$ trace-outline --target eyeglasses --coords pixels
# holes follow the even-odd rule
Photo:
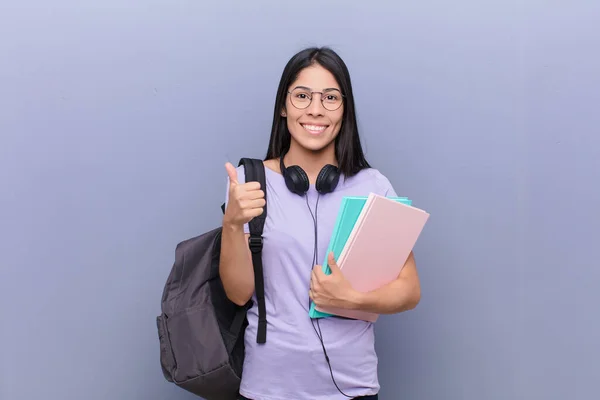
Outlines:
[[[306,109],[312,102],[313,94],[317,93],[320,94],[320,100],[324,108],[330,111],[334,111],[340,108],[343,102],[344,95],[337,89],[326,89],[322,92],[313,91],[305,87],[298,87],[288,92],[291,96],[290,99],[293,106],[299,109]]]

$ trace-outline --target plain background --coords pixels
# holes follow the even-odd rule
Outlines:
[[[0,394],[1,400],[172,400],[193,398],[165,381],[161,375],[155,319],[177,242],[218,225],[225,192],[225,163],[245,156],[264,157],[269,136],[275,92],[283,67],[291,55],[307,45],[330,45],[346,60],[352,74],[362,136],[369,160],[391,179],[397,191],[433,215],[415,250],[424,294],[416,311],[381,319],[376,328],[383,399],[506,400],[587,400],[597,397],[600,372],[600,261],[600,3],[596,1],[443,1],[395,2],[305,1],[301,2],[144,0],[114,1],[22,1],[0,1],[0,305],[1,309]]]

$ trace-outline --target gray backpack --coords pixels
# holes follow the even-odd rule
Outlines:
[[[221,226],[199,236],[185,240],[176,246],[174,263],[164,287],[161,304],[161,314],[156,318],[160,348],[160,363],[165,378],[178,386],[207,400],[236,400],[238,394],[244,358],[244,333],[247,325],[246,312],[252,304],[252,300],[241,307],[230,301],[225,294],[219,273]],[[255,290],[258,303],[259,318],[257,343],[266,343],[266,320],[262,258],[262,236],[267,210],[265,205],[263,214],[249,222],[250,234],[249,246],[251,250],[255,276]],[[239,165],[244,165],[246,181],[258,181],[266,194],[265,172],[262,160],[242,158]]]

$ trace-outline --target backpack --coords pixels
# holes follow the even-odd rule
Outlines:
[[[156,319],[160,349],[160,363],[165,378],[181,388],[209,400],[236,400],[241,380],[244,357],[244,333],[248,323],[245,312],[252,306],[252,300],[243,306],[238,306],[227,298],[219,276],[220,244],[222,228],[218,227],[200,235],[178,243],[175,250],[175,260],[163,290],[160,315]],[[259,309],[258,343],[266,343],[266,320],[262,258],[262,236],[267,207],[265,205],[263,214],[249,221],[250,236],[249,245],[251,251],[255,277],[255,290]],[[244,165],[246,181],[258,181],[266,194],[265,172],[262,160],[242,158],[239,165]],[[225,203],[221,207],[225,212]]]

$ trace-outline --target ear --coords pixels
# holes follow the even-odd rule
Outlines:
[[[280,113],[282,117],[286,117],[287,115],[285,108],[284,107],[281,111],[281,113]]]

